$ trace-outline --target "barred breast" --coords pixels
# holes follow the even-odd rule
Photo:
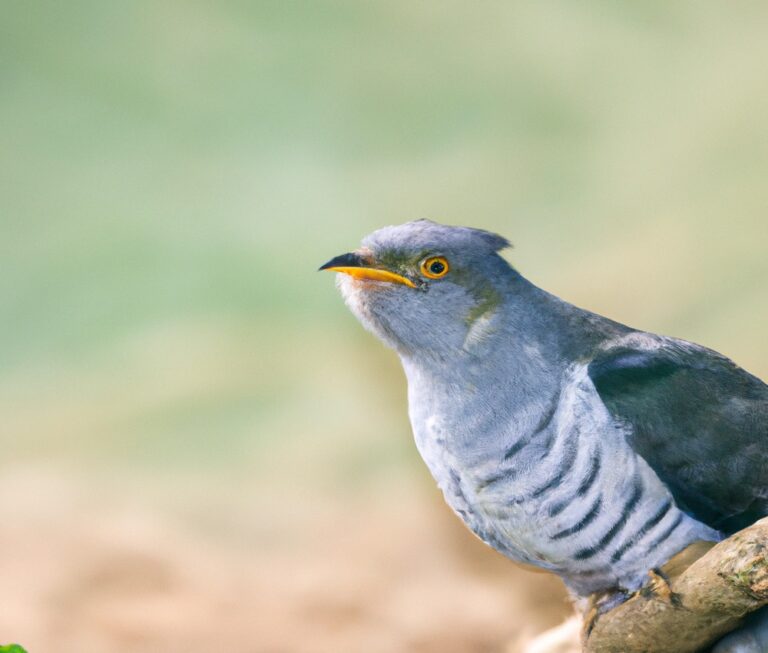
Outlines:
[[[583,595],[602,589],[620,587],[632,590],[644,584],[649,569],[659,566],[694,540],[718,540],[721,535],[685,514],[676,506],[671,494],[649,466],[630,448],[621,425],[614,424],[581,365],[572,367],[557,396],[553,396],[534,421],[518,415],[515,422],[527,425],[523,431],[508,423],[493,437],[456,432],[461,426],[437,413],[414,426],[420,451],[444,493],[448,503],[480,538],[512,559],[550,569],[562,576],[572,590]],[[471,456],[466,445],[479,439],[485,442],[504,442],[504,447],[474,447]]]

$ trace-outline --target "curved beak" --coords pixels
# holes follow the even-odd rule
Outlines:
[[[347,274],[358,279],[364,279],[394,283],[398,283],[414,288],[416,287],[413,281],[401,275],[380,268],[370,267],[370,261],[364,259],[359,253],[351,252],[335,257],[320,267],[318,271],[327,270]]]

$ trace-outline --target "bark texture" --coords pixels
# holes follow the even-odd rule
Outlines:
[[[596,617],[587,619],[583,644],[585,653],[694,653],[704,651],[726,633],[738,627],[744,616],[768,604],[768,517],[715,545],[693,545],[667,563],[658,575],[653,575],[651,583],[627,601]]]

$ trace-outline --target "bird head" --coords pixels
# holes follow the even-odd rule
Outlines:
[[[443,225],[427,220],[419,220],[396,226],[383,227],[364,238],[360,249],[335,257],[319,268],[338,272],[338,286],[348,306],[366,328],[403,355],[426,353],[441,356],[464,347],[479,323],[493,315],[501,304],[505,282],[516,274],[497,252],[510,245],[504,237],[479,229]]]

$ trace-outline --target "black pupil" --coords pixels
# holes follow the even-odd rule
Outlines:
[[[440,261],[435,261],[430,264],[429,269],[431,273],[436,274],[440,274],[445,270],[445,265]]]

